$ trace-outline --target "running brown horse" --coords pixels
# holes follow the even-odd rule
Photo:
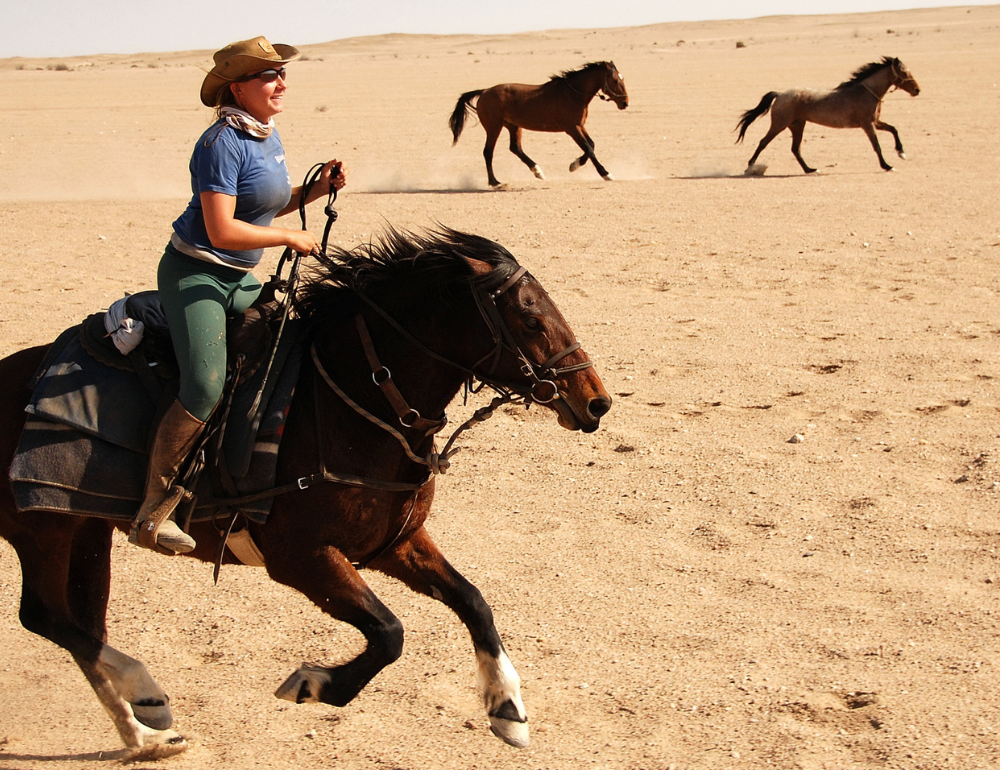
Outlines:
[[[321,256],[295,292],[294,308],[305,325],[307,349],[278,452],[276,486],[289,491],[276,497],[265,523],[248,526],[271,579],[300,591],[328,615],[355,626],[367,640],[366,649],[351,661],[331,667],[301,666],[277,689],[276,696],[296,702],[349,703],[383,668],[401,656],[403,626],[367,585],[358,570],[367,566],[449,606],[469,629],[478,663],[483,697],[493,732],[511,745],[527,746],[529,735],[518,680],[481,593],[445,560],[424,527],[435,491],[431,467],[443,464],[432,437],[445,423],[445,408],[464,384],[477,379],[499,393],[493,403],[536,403],[551,409],[564,429],[593,432],[612,404],[584,350],[545,290],[502,246],[482,237],[446,229],[421,235],[391,231],[375,244]],[[168,697],[143,663],[109,646],[106,619],[110,583],[112,534],[129,523],[52,510],[19,511],[6,473],[0,488],[0,535],[11,543],[20,560],[22,574],[21,625],[67,650],[82,670],[128,747],[185,748],[185,739],[173,731]],[[0,466],[9,468],[25,423],[29,380],[47,350],[42,346],[20,351],[0,361]],[[189,556],[213,562],[224,534],[215,521],[190,525],[199,545]],[[483,511],[482,530],[487,537],[493,512]]]
[[[882,169],[888,171],[893,169],[884,159],[875,130],[889,131],[894,136],[896,153],[905,160],[903,147],[895,127],[880,120],[880,115],[883,99],[890,88],[900,88],[915,97],[921,91],[917,82],[899,58],[884,57],[881,61],[869,63],[855,71],[851,78],[830,91],[817,91],[801,89],[767,93],[756,107],[743,113],[737,125],[739,133],[737,143],[742,142],[749,126],[759,117],[771,110],[771,125],[748,163],[746,174],[759,174],[755,169],[755,163],[762,150],[780,133],[788,127],[792,135],[792,152],[805,173],[814,173],[816,169],[808,166],[799,153],[805,124],[811,122],[834,128],[862,128],[869,139]]]
[[[612,61],[591,62],[576,70],[562,72],[540,86],[509,83],[467,92],[461,95],[449,121],[455,144],[459,139],[469,113],[474,110],[486,132],[486,141],[483,153],[487,168],[489,185],[497,188],[500,184],[493,171],[493,152],[502,129],[506,128],[510,136],[510,150],[540,179],[544,178],[542,170],[523,150],[521,144],[522,129],[543,132],[563,132],[569,135],[583,151],[583,155],[570,164],[570,172],[575,171],[590,160],[603,179],[612,181],[612,176],[598,160],[594,152],[595,144],[585,128],[590,103],[595,95],[613,102],[623,111],[629,103],[625,82]]]

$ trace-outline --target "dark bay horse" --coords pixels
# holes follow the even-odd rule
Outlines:
[[[590,101],[600,92],[601,98],[613,101],[621,111],[628,107],[628,96],[624,81],[613,62],[603,61],[590,63],[576,70],[563,72],[540,86],[509,83],[467,92],[461,95],[449,120],[455,144],[464,127],[468,113],[474,110],[486,132],[484,153],[490,187],[498,187],[500,183],[494,174],[492,165],[494,149],[502,129],[506,128],[510,136],[510,150],[540,179],[545,178],[540,168],[521,148],[522,129],[544,132],[564,132],[574,140],[583,152],[582,156],[571,163],[570,172],[574,171],[590,160],[603,179],[612,180],[611,174],[600,164],[594,153],[595,144],[585,128]]]
[[[306,322],[308,347],[278,452],[277,484],[295,490],[275,497],[266,523],[248,525],[271,579],[300,591],[328,615],[355,626],[366,638],[366,649],[351,661],[332,667],[301,666],[276,690],[278,698],[344,706],[402,652],[403,626],[367,585],[358,570],[368,566],[448,605],[468,628],[478,660],[483,697],[493,732],[513,746],[527,746],[529,735],[518,680],[481,593],[448,563],[423,527],[435,493],[431,466],[440,462],[433,434],[444,425],[445,408],[464,384],[480,380],[499,394],[493,403],[538,403],[552,410],[563,428],[593,432],[612,401],[573,333],[543,287],[501,246],[485,238],[444,229],[423,236],[392,231],[375,244],[321,256],[295,292],[295,313]],[[22,570],[21,625],[69,651],[114,722],[126,746],[183,749],[186,741],[173,730],[168,697],[141,662],[109,646],[106,619],[110,582],[112,533],[129,524],[60,511],[19,511],[6,473],[0,485],[0,536],[12,543]],[[25,422],[29,380],[47,350],[42,346],[23,350],[0,361],[0,465],[9,469]],[[188,555],[213,562],[224,533],[214,521],[190,525],[199,547]]]
[[[812,173],[817,170],[808,166],[799,153],[805,124],[811,122],[834,128],[862,128],[872,144],[882,169],[888,171],[893,168],[884,160],[875,129],[889,131],[894,136],[896,153],[905,160],[904,150],[896,128],[880,120],[880,113],[883,99],[890,88],[899,88],[916,97],[920,90],[919,85],[899,58],[884,57],[881,61],[869,63],[855,71],[851,78],[830,91],[817,91],[801,89],[767,93],[756,107],[743,113],[737,125],[739,133],[737,143],[741,143],[749,126],[759,117],[771,110],[771,125],[748,163],[746,174],[754,174],[754,164],[761,152],[780,133],[788,127],[792,135],[792,152],[805,173]]]

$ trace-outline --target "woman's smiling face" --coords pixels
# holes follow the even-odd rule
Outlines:
[[[239,105],[247,112],[260,122],[267,123],[275,115],[283,111],[283,97],[286,90],[284,66],[277,70],[273,69],[263,70],[269,75],[276,72],[278,76],[273,79],[251,76],[231,84],[231,88]]]

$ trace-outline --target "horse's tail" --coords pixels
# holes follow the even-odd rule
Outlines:
[[[739,135],[736,143],[742,142],[748,128],[755,120],[768,112],[774,100],[779,94],[774,91],[765,94],[758,105],[754,108],[743,113],[736,127],[739,131]]]
[[[472,99],[482,94],[484,89],[480,89],[467,92],[461,95],[451,116],[449,122],[453,136],[453,145],[456,144],[464,127],[468,113],[474,109],[470,103]]]

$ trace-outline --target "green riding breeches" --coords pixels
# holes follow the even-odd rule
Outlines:
[[[221,399],[225,382],[227,358],[226,343],[226,319],[247,309],[259,295],[262,286],[252,274],[195,259],[179,252],[168,244],[160,262],[157,277],[162,308],[167,318],[180,373],[179,401],[191,415],[206,421]]]

